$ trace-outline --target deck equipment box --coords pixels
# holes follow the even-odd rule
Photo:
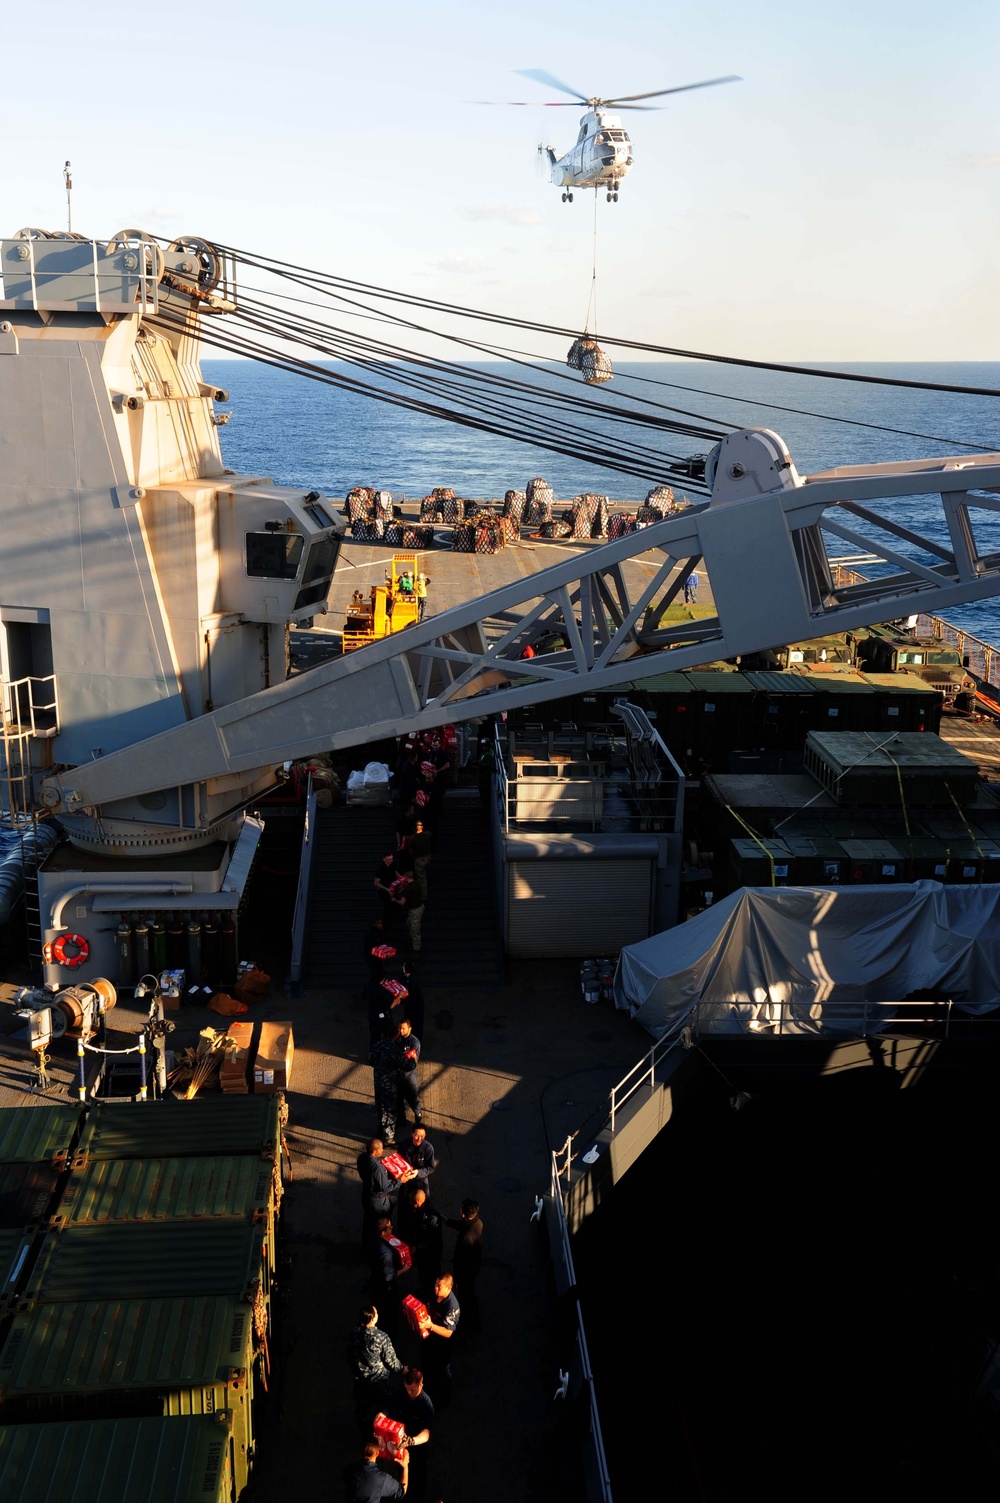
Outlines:
[[[976,764],[935,735],[902,732],[887,743],[878,733],[813,731],[807,736],[804,759],[806,768],[840,805],[898,807],[902,804],[928,806],[939,805],[946,810],[976,802],[979,772]]]
[[[794,883],[791,853],[786,845],[781,840],[765,839],[758,841],[747,838],[731,840],[730,845],[731,887],[736,888],[744,886],[755,887],[787,886]]]
[[[220,1084],[223,1094],[247,1094],[250,1089],[250,1072],[253,1060],[252,1046],[254,1023],[233,1021],[227,1025],[227,1033],[232,1042],[226,1049],[220,1072]]]
[[[272,1094],[286,1089],[290,1083],[294,1053],[294,1043],[292,1023],[277,1022],[262,1022],[260,1039],[253,1071],[253,1089],[255,1094]]]
[[[939,733],[943,700],[940,692],[917,675],[904,672],[890,673],[872,673],[864,672],[861,676],[876,689],[876,722],[879,729],[902,731]]]
[[[850,864],[850,882],[857,884],[872,885],[890,883],[900,883],[907,880],[907,861],[905,852],[896,844],[886,839],[873,838],[869,839],[844,839],[841,843],[849,858]]]

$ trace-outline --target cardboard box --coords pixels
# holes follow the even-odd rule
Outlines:
[[[224,1094],[245,1094],[250,1092],[250,1071],[252,1060],[252,1041],[254,1024],[248,1022],[231,1021],[226,1031],[234,1043],[227,1047],[220,1070],[220,1084]]]
[[[290,1021],[262,1022],[260,1039],[253,1069],[253,1089],[255,1094],[272,1094],[289,1086],[294,1053],[293,1029]]]

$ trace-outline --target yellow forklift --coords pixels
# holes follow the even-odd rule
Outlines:
[[[392,556],[391,569],[386,571],[384,584],[373,586],[366,601],[361,591],[355,591],[347,610],[343,634],[343,652],[351,651],[417,623],[419,610],[415,587],[418,560],[416,554],[396,554]]]

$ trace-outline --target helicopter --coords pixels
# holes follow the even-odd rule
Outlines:
[[[609,112],[611,107],[648,110],[662,108],[634,102],[740,80],[739,76],[731,75],[682,86],[615,98],[588,97],[543,70],[517,70],[519,74],[569,95],[575,104],[586,106],[576,143],[561,157],[551,145],[538,147],[539,157],[548,164],[551,183],[562,189],[562,202],[573,202],[573,188],[606,189],[608,203],[617,201],[622,180],[634,164],[632,142],[618,114]],[[573,107],[563,101],[544,101],[542,107]],[[511,105],[530,106],[532,101],[506,101]]]

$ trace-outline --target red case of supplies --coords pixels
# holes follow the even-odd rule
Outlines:
[[[399,1272],[404,1272],[412,1268],[412,1258],[410,1246],[392,1233],[382,1233],[383,1238],[393,1250]]]
[[[399,1179],[410,1171],[412,1167],[404,1157],[397,1153],[384,1154],[381,1162],[394,1178]]]
[[[425,1338],[429,1334],[424,1328],[424,1324],[430,1316],[426,1306],[415,1296],[408,1295],[402,1300],[402,1306],[406,1320],[413,1330]]]
[[[374,1436],[379,1446],[379,1457],[398,1461],[400,1452],[403,1448],[402,1442],[405,1436],[405,1428],[402,1422],[393,1420],[380,1412],[375,1418],[373,1425]]]

